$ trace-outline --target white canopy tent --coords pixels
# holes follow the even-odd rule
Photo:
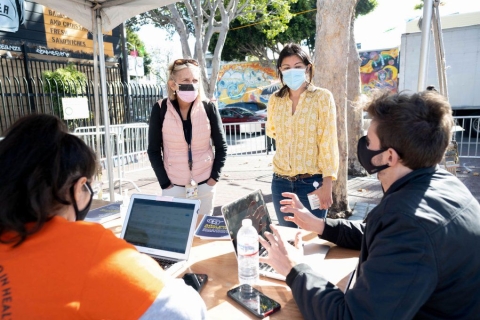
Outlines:
[[[417,89],[419,92],[425,90],[426,86],[426,73],[427,67],[428,49],[430,40],[430,30],[432,30],[435,45],[435,49],[437,72],[439,84],[439,92],[448,99],[447,79],[446,72],[445,52],[443,42],[442,30],[439,10],[440,0],[425,0],[424,2],[422,23],[421,30],[422,34],[418,81]]]
[[[102,100],[104,116],[105,132],[105,144],[107,163],[107,169],[110,199],[114,199],[112,154],[110,142],[110,135],[107,93],[103,36],[102,32],[108,32],[129,18],[144,12],[176,2],[176,0],[85,0],[35,0],[35,2],[57,11],[67,16],[80,24],[92,32],[94,44],[94,74],[95,118],[97,129],[97,135],[100,135],[98,128],[100,114],[98,85],[99,81],[98,62],[100,65],[100,81],[102,93]]]

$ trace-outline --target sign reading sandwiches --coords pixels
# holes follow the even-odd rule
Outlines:
[[[47,47],[51,49],[74,51],[79,51],[84,53],[93,54],[93,42],[91,33],[89,37],[89,31],[84,27],[68,17],[54,10],[44,7],[43,10]],[[114,56],[113,44],[105,41],[104,46],[105,54],[108,56]],[[111,36],[111,32],[105,34]]]

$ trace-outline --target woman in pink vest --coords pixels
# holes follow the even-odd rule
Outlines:
[[[176,59],[169,68],[168,99],[159,100],[152,109],[149,127],[149,138],[148,155],[153,168],[162,189],[162,195],[183,198],[196,198],[201,200],[199,214],[212,214],[215,191],[215,185],[220,177],[221,171],[225,163],[227,147],[222,121],[215,105],[206,101],[197,60],[191,59]]]

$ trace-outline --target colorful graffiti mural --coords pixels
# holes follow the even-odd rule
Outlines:
[[[219,108],[229,104],[242,101],[247,102],[253,101],[258,102],[267,103],[270,95],[278,89],[280,85],[279,81],[276,77],[275,70],[269,67],[264,67],[258,62],[245,62],[241,63],[227,64],[222,66],[219,73],[215,94]]]
[[[398,89],[399,56],[399,48],[392,48],[394,49],[386,50],[365,51],[359,53],[361,60],[361,64],[360,68],[361,78],[362,93],[367,94],[373,89],[386,89],[396,93]]]

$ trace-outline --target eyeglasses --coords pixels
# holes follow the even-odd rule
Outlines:
[[[197,61],[194,59],[178,59],[173,62],[173,67],[171,68],[175,68],[175,66],[183,65],[189,63],[194,65],[197,66],[199,65]]]

